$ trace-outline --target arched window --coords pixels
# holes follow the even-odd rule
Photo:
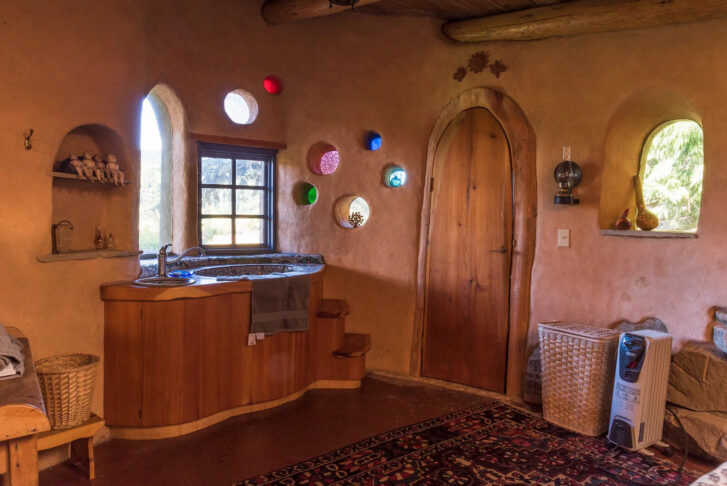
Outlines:
[[[162,150],[162,137],[157,116],[148,97],[142,103],[140,150],[141,154],[140,177],[139,222],[139,249],[147,253],[154,253],[163,244],[161,240],[161,217],[160,212],[161,208]]]
[[[639,174],[642,179],[645,206],[659,217],[659,225],[657,229],[663,231],[688,232],[696,232],[698,224],[701,203],[704,160],[703,130],[697,122],[690,120],[673,120],[658,126],[648,137],[643,149]]]
[[[167,85],[160,84],[153,88],[142,103],[141,118],[140,150],[141,154],[139,197],[139,248],[146,254],[155,254],[162,245],[173,242],[172,222],[173,214],[173,173],[180,173],[179,166],[184,164],[185,151],[183,138],[184,124],[184,117],[181,103],[175,93]],[[182,200],[175,204],[183,204]]]

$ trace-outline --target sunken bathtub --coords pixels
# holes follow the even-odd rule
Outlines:
[[[105,307],[104,386],[104,415],[114,437],[132,439],[149,439],[171,437],[195,431],[235,415],[271,408],[293,400],[311,388],[357,388],[366,368],[363,359],[338,359],[332,355],[344,338],[344,319],[319,318],[316,314],[322,298],[325,264],[242,264],[204,265],[211,262],[198,259],[196,268],[188,268],[196,281],[191,285],[168,288],[140,287],[131,282],[102,285],[101,294]],[[310,274],[308,330],[296,332],[280,332],[250,344],[251,298],[254,278],[282,279],[302,273]]]

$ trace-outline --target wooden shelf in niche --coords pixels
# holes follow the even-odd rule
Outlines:
[[[645,238],[663,238],[694,239],[699,237],[696,233],[673,232],[663,231],[649,231],[627,230],[618,230],[606,229],[601,231],[601,235],[608,236],[628,237]]]
[[[65,253],[50,254],[36,257],[39,262],[46,263],[61,261],[84,260],[103,258],[135,257],[143,253],[143,251],[137,250],[84,250],[80,251],[73,251]]]
[[[72,174],[70,173],[53,171],[48,173],[48,175],[54,178],[76,180],[87,182],[94,184],[98,184],[117,187],[111,182],[104,182],[106,183],[95,181],[97,182],[92,182],[82,178],[76,174]],[[126,179],[123,184],[125,185],[129,185],[132,183]]]

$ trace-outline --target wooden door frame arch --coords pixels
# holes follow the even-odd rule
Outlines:
[[[419,250],[417,274],[417,289],[414,330],[410,370],[413,375],[420,377],[429,261],[428,254],[433,189],[431,185],[435,167],[435,156],[440,141],[453,120],[466,109],[483,108],[491,112],[504,129],[510,147],[513,185],[513,244],[511,262],[507,372],[506,391],[508,395],[520,396],[522,392],[522,376],[525,364],[529,323],[531,275],[535,250],[537,203],[536,180],[536,143],[534,131],[523,111],[511,97],[493,89],[481,87],[464,91],[447,105],[436,122],[429,138],[419,240]]]

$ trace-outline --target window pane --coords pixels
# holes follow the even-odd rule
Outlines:
[[[263,219],[258,219],[238,218],[236,221],[236,245],[251,244],[264,244]]]
[[[236,192],[236,214],[241,215],[264,215],[264,190],[246,190],[238,189]]]
[[[202,195],[201,212],[204,215],[232,215],[232,189],[202,188],[201,195]]]
[[[700,125],[693,121],[684,120],[662,125],[653,135],[644,160],[643,189],[646,207],[660,218],[657,230],[672,231],[693,232],[697,230],[700,211],[704,162],[703,134]]]
[[[147,98],[143,103],[141,121],[141,136],[140,140],[141,156],[140,167],[139,234],[139,249],[147,253],[156,252],[160,245],[161,212],[162,160],[162,141],[157,118],[152,106]]]
[[[218,158],[202,157],[201,162],[201,184],[232,184],[232,159]]]
[[[202,245],[232,245],[232,220],[225,218],[202,218],[201,223]]]
[[[264,161],[246,160],[236,160],[236,185],[260,186],[264,185]]]

